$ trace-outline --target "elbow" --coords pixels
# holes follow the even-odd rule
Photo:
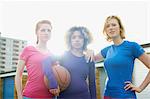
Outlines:
[[[15,81],[16,81],[20,78],[18,74],[16,74],[15,77]]]
[[[23,78],[22,77],[22,72],[16,72],[15,79],[16,80]]]
[[[15,83],[17,86],[18,82],[17,84],[18,80],[20,80],[18,76],[16,74],[15,79]]]
[[[21,75],[16,73],[15,78],[15,84],[18,85],[22,79],[22,75],[20,76]]]
[[[150,62],[147,66],[147,67],[150,71]]]

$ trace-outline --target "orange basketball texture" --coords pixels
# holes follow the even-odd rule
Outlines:
[[[56,66],[52,66],[52,69],[56,79],[59,85],[60,89],[60,91],[63,91],[64,90],[69,86],[71,78],[70,79],[70,74],[68,70],[64,67],[59,65],[54,65]],[[49,88],[48,82],[49,82],[47,78],[45,76],[44,79],[45,85]]]

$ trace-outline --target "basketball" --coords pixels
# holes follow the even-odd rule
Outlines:
[[[52,65],[52,69],[56,79],[59,85],[60,89],[60,91],[63,91],[64,90],[69,86],[71,78],[70,79],[70,74],[66,68],[62,66],[58,65],[54,65],[53,67]],[[49,88],[48,82],[49,84],[49,82],[46,76],[44,76],[44,81],[46,86]]]

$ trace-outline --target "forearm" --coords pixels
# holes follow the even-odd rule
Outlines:
[[[96,99],[96,89],[95,76],[95,65],[93,63],[90,67],[89,80],[89,88],[91,96],[91,99]]]
[[[15,84],[18,97],[20,99],[22,98],[22,76],[16,75],[15,80]]]
[[[94,56],[94,62],[96,63],[102,61],[103,61],[104,57],[103,59],[102,55],[98,54]]]
[[[92,81],[94,82],[89,84],[90,96],[91,94],[91,99],[96,99],[96,88],[95,81]]]
[[[52,58],[50,58],[46,59],[43,63],[43,71],[45,76],[46,74],[47,79],[48,77],[50,89],[57,88],[58,86],[57,81],[53,72],[52,67],[53,63],[51,59]]]
[[[57,81],[54,74],[53,73],[52,69],[49,65],[49,67],[46,67],[48,68],[44,70],[45,74],[49,81],[49,83],[50,89],[54,89],[58,87]]]
[[[142,91],[147,87],[150,82],[150,69],[146,77],[142,83],[139,87],[141,90]]]

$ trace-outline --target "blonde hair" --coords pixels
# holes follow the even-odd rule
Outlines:
[[[48,20],[43,20],[39,21],[36,25],[35,31],[37,35],[38,28],[39,29],[41,24],[49,24],[51,27],[52,28],[51,22]],[[35,43],[38,43],[38,36],[37,38],[37,42]]]
[[[123,26],[121,21],[119,17],[117,16],[108,16],[105,21],[105,22],[103,30],[103,34],[107,36],[107,39],[106,37],[107,41],[112,41],[112,37],[111,39],[106,32],[106,27],[108,20],[112,19],[116,19],[118,22],[120,29],[120,35],[122,39],[125,39],[125,33],[124,26]]]

